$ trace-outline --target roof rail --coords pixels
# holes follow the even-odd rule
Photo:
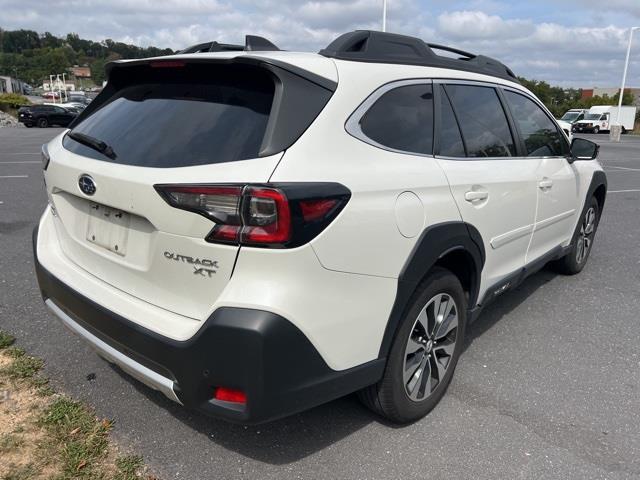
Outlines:
[[[454,48],[425,42],[419,38],[383,32],[364,30],[358,30],[344,34],[337,38],[324,49],[319,52],[323,56],[339,59],[375,63],[385,63],[415,65],[454,69],[495,76],[519,83],[514,73],[506,66],[497,60],[481,55],[476,55]],[[446,51],[458,55],[462,58],[453,58],[436,54],[433,50]]]
[[[245,45],[218,43],[217,41],[207,42],[191,46],[178,52],[179,54],[212,52],[231,51],[278,51],[279,49],[276,45],[263,37],[251,35],[246,35],[245,40]]]

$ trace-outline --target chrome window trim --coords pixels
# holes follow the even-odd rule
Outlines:
[[[402,154],[432,158],[434,157],[433,153],[429,154],[415,152],[396,149],[383,145],[366,136],[362,130],[360,124],[362,118],[376,101],[389,91],[406,86],[415,85],[432,85],[434,80],[425,78],[420,78],[416,79],[407,79],[395,81],[385,84],[373,91],[356,109],[349,117],[345,123],[345,131],[355,138],[367,144],[390,152]]]

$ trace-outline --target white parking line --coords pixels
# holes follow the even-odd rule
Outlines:
[[[630,189],[626,190],[611,190],[606,193],[623,193],[636,192],[640,192],[640,189]]]
[[[28,175],[9,175],[7,176],[0,176],[0,179],[4,179],[19,178],[28,178]]]
[[[630,171],[639,171],[640,173],[640,169],[634,168],[622,167],[610,165],[606,165],[606,168],[613,168],[621,170]]]
[[[36,161],[12,161],[0,162],[0,166],[2,164],[31,164],[42,163],[42,162],[38,160]]]

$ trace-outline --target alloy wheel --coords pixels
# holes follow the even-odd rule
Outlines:
[[[433,392],[442,381],[451,362],[456,346],[459,319],[457,306],[454,300],[449,294],[439,293],[429,300],[416,319],[405,348],[405,357],[403,367],[403,381],[406,392],[410,399],[417,402],[425,399]]]
[[[585,214],[581,226],[577,241],[576,257],[576,261],[579,265],[586,259],[592,244],[593,236],[595,230],[596,216],[596,212],[594,207],[590,207]]]

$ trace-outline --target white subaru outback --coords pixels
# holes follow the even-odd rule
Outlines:
[[[46,305],[65,325],[89,342],[101,356],[176,402],[214,416],[242,423],[264,422],[358,391],[368,406],[394,422],[410,422],[428,413],[446,391],[462,349],[465,329],[485,305],[552,260],[567,275],[581,271],[588,258],[606,197],[606,178],[596,158],[599,146],[581,138],[570,143],[547,109],[500,62],[406,36],[358,30],[338,38],[318,54],[283,52],[263,38],[248,36],[246,46],[206,43],[169,57],[110,63],[107,86],[67,130],[43,148],[44,173],[49,203],[33,236],[38,280]]]

